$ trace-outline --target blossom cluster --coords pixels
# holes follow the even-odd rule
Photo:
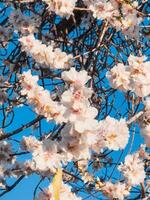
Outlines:
[[[28,137],[24,137],[21,146],[22,144],[22,149],[26,150],[32,153],[32,161],[28,162],[28,163],[30,167],[33,171],[39,172],[43,174],[47,173],[56,172],[57,169],[61,167],[61,161],[64,160],[63,155],[58,152],[58,143],[49,139],[46,139],[42,141],[38,141],[34,136],[30,136]]]
[[[49,168],[50,170],[57,169],[57,166],[59,166],[64,162],[68,162],[74,160],[85,159],[89,159],[91,155],[91,150],[98,152],[103,148],[108,148],[114,150],[124,149],[128,142],[129,136],[129,131],[125,119],[118,120],[110,117],[109,116],[105,119],[99,122],[96,118],[98,112],[96,108],[90,105],[89,99],[92,94],[92,89],[86,86],[86,84],[91,78],[86,71],[82,70],[78,73],[73,67],[69,71],[62,72],[62,79],[66,81],[70,85],[67,91],[63,92],[59,103],[52,100],[48,91],[43,89],[43,87],[37,85],[38,77],[36,76],[32,76],[30,71],[24,72],[21,78],[21,83],[23,90],[21,91],[22,95],[27,95],[28,100],[30,104],[34,105],[35,112],[40,115],[44,116],[49,120],[54,120],[58,123],[66,122],[66,124],[61,132],[61,141],[55,143],[49,140],[47,142],[47,146],[53,146],[54,144],[53,150],[47,149],[45,143],[46,139],[43,143],[40,143],[33,138],[25,138],[24,143],[32,143],[32,149],[28,148],[26,149],[32,153],[34,162],[36,163],[37,168],[42,170],[44,166],[49,166],[44,168],[45,172]],[[49,153],[54,156],[54,164],[56,160],[56,167],[52,167],[46,164],[50,162],[48,157]],[[34,150],[33,146],[40,146]],[[44,159],[44,155],[47,157]],[[40,168],[40,162],[42,166]],[[26,145],[29,147],[31,145]],[[124,137],[124,140],[121,138]],[[52,151],[55,150],[55,153]]]
[[[146,61],[146,57],[144,56],[139,57],[131,55],[130,55],[128,59],[128,65],[125,65],[121,63],[118,64],[114,67],[107,73],[107,77],[111,83],[113,88],[118,89],[122,89],[120,90],[126,91],[130,90],[134,92],[137,96],[142,97],[148,96],[150,93],[150,62],[148,61]]]
[[[62,50],[58,48],[54,48],[54,46],[52,45],[47,46],[44,44],[39,40],[35,39],[35,37],[31,34],[27,36],[25,36],[19,39],[22,45],[22,51],[28,52],[27,53],[27,54],[32,56],[35,60],[36,62],[45,66],[46,67],[56,69],[64,69],[68,68],[71,63],[72,58],[73,58],[71,54],[67,55],[66,53],[61,51]]]
[[[106,196],[110,199],[115,199],[124,200],[125,198],[125,197],[129,196],[130,192],[129,193],[129,188],[126,187],[128,186],[124,183],[119,182],[115,183],[114,184],[110,182],[106,182],[104,187],[102,189],[103,192],[105,196]]]
[[[81,198],[76,196],[75,194],[71,192],[71,187],[69,185],[62,183],[60,190],[60,193],[59,194],[61,198],[60,199],[60,200],[64,200],[68,199],[73,200],[81,200]],[[51,184],[49,187],[42,192],[40,192],[37,200],[54,200],[56,199],[54,195],[54,190]]]
[[[104,20],[108,20],[111,25],[115,27],[118,31],[121,30],[124,34],[128,34],[134,37],[138,35],[139,27],[139,25],[142,20],[142,18],[140,17],[138,17],[138,12],[136,9],[137,5],[138,6],[136,2],[135,2],[132,4],[128,2],[124,1],[120,1],[112,0],[108,1],[102,0],[84,0],[85,3],[89,9],[93,12],[93,16],[96,18]]]
[[[31,71],[27,71],[29,72],[24,72],[22,76],[21,77],[21,84],[23,88],[23,89],[21,92],[22,95],[27,95],[28,99],[28,102],[35,107],[35,111],[37,114],[45,116],[48,121],[53,119],[57,122],[60,123],[65,121],[65,119],[63,117],[63,113],[65,112],[65,108],[63,105],[59,105],[59,103],[52,100],[52,99],[48,90],[43,90],[45,89],[37,84],[38,78],[38,76],[32,76]]]
[[[70,17],[68,16],[73,15],[73,11],[75,7],[75,5],[77,1],[78,0],[68,0],[70,1],[66,0],[43,0],[43,2],[44,2],[48,5],[48,9],[53,12],[54,12],[58,15],[62,17]]]
[[[144,183],[145,176],[144,163],[139,156],[139,155],[138,151],[137,153],[130,155],[132,154],[130,154],[126,156],[124,164],[121,164],[118,168],[123,174],[124,176],[127,181],[128,185],[133,186],[134,186]]]
[[[108,20],[111,25],[115,27],[119,32],[121,29],[124,34],[129,35],[133,37],[138,37],[139,27],[140,22],[141,23],[142,19],[139,15],[137,9],[138,5],[136,1],[132,3],[126,1],[118,0],[112,0],[108,1],[104,0],[85,0],[83,1],[86,7],[91,11],[92,11],[94,17],[98,19],[104,20]],[[48,5],[48,9],[52,12],[54,12],[58,15],[62,17],[70,17],[70,15],[73,15],[73,11],[75,8],[77,0],[42,0]],[[21,2],[35,2],[32,0],[25,0]]]
[[[49,11],[54,12],[58,15],[62,17],[67,17],[67,18],[71,16],[69,15],[73,15],[73,11],[75,7],[75,5],[77,1],[78,0],[68,0],[70,1],[66,0],[41,0],[47,4],[48,8]],[[37,2],[35,0],[21,0],[21,4],[22,3]]]

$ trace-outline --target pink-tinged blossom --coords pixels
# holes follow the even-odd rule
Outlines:
[[[41,1],[45,2],[48,6],[49,11],[54,12],[58,15],[62,17],[67,17],[67,18],[71,16],[69,15],[73,15],[73,11],[75,7],[75,5],[77,1],[78,0],[43,0]],[[27,2],[25,3],[33,2],[37,2],[34,0],[21,0],[21,3]]]
[[[27,148],[25,149],[32,153],[32,166],[34,171],[38,171],[42,173],[44,173],[48,171],[53,172],[55,172],[60,166],[61,168],[61,160],[63,160],[63,159],[60,153],[58,153],[58,143],[50,140],[51,139],[46,139],[40,142],[34,137],[24,137],[22,144],[23,148]],[[31,143],[33,142],[33,144],[31,147]]]
[[[111,83],[112,87],[116,89],[125,90],[125,91],[130,89],[130,85],[129,87],[130,82],[129,77],[130,79],[130,73],[126,70],[126,66],[124,64],[120,63],[118,64],[109,71],[106,76],[107,76],[107,77]]]
[[[35,136],[29,136],[27,137],[23,136],[23,139],[21,144],[21,148],[24,150],[31,152],[33,152],[39,148],[39,146],[43,143],[41,141],[37,140]]]
[[[93,131],[87,131],[80,133],[75,130],[72,124],[67,124],[64,128],[61,133],[62,137],[62,139],[60,143],[60,145],[62,149],[64,156],[65,158],[66,156],[67,161],[83,159],[87,159],[90,158],[90,152],[92,145],[96,143],[97,139],[97,135],[95,133],[94,128]]]
[[[108,20],[108,21],[110,25],[115,27],[117,30],[118,31],[122,30],[123,34],[130,35],[128,36],[134,37],[138,37],[139,33],[139,25],[142,20],[143,19],[138,16],[138,10],[137,12],[136,8],[138,5],[134,3],[132,5],[124,1],[114,0],[107,1],[103,0],[84,0],[85,5],[89,8],[88,9],[92,11],[94,17],[98,19],[104,20]]]
[[[79,71],[79,72],[75,70],[76,69],[72,67],[69,71],[66,71],[62,73],[62,79],[72,85],[73,87],[80,88],[84,86],[85,86],[85,84],[92,78],[88,75],[87,71],[83,70]]]
[[[124,64],[118,64],[107,73],[107,76],[112,85],[113,88],[117,89],[126,90],[124,91],[130,90],[134,92],[137,96],[142,97],[148,96],[150,93],[150,62],[146,61],[148,62],[145,61],[146,57],[143,56],[139,57],[131,55],[130,55],[128,59],[128,62],[129,64],[125,66],[122,65]]]
[[[43,0],[43,2],[44,2],[48,5],[48,9],[53,12],[54,12],[58,15],[62,17],[70,17],[68,16],[73,15],[73,11],[75,7],[75,5],[77,1],[78,0]]]
[[[81,200],[81,198],[76,196],[75,194],[71,192],[71,187],[69,185],[62,183],[60,191],[60,200]],[[55,200],[54,192],[52,184],[49,187],[42,192],[40,192],[37,200]]]
[[[146,59],[146,57],[144,56],[139,57],[131,55],[130,55],[128,59],[129,64],[127,69],[130,73],[130,84],[132,89],[137,95],[138,96],[142,97],[146,96],[150,94],[150,63],[149,61],[145,61]]]
[[[110,182],[106,182],[104,187],[102,189],[103,192],[105,196],[106,196],[110,199],[113,199],[124,200],[126,196],[127,197],[130,194],[126,184],[124,183],[119,183],[121,182],[114,183],[114,184]]]
[[[101,19],[109,19],[115,14],[115,10],[111,3],[111,2],[108,1],[108,2],[104,0],[96,0],[91,3],[93,4],[89,4],[89,9],[93,12],[93,16],[96,18]],[[87,3],[88,5],[88,2]]]
[[[136,154],[128,155],[125,157],[125,161],[123,165],[122,163],[118,168],[122,173],[127,181],[128,185],[132,186],[139,185],[141,183],[143,183],[146,175],[145,176],[144,166],[144,162],[139,158],[139,154],[138,153],[134,153]]]
[[[48,121],[50,120],[54,120],[58,123],[64,122],[65,120],[64,116],[63,118],[63,114],[65,111],[65,107],[57,102],[53,101],[48,90],[43,90],[45,89],[37,84],[38,78],[37,76],[32,76],[31,71],[29,71],[23,73],[20,79],[22,87],[23,87],[22,92],[21,90],[22,95],[27,95],[28,102],[32,105],[34,105],[35,112],[40,115],[43,115]]]
[[[126,123],[125,119],[123,119],[117,120],[108,116],[106,119],[99,122],[99,129],[100,135],[103,135],[105,143],[105,147],[110,148],[108,149],[115,150],[124,149],[126,146],[128,142],[129,138],[129,130]]]
[[[74,124],[75,130],[79,132],[83,132],[86,130],[92,130],[97,123],[97,122],[95,119],[98,113],[97,109],[91,106],[88,99],[91,95],[91,90],[87,88],[83,87],[80,89],[73,89],[73,88],[63,93],[61,99],[61,103],[65,106],[66,110],[64,114],[65,119]]]
[[[29,55],[30,55],[34,58],[36,62],[45,66],[46,67],[54,69],[62,69],[69,68],[72,57],[73,59],[72,55],[68,55],[64,52],[63,52],[58,48],[54,48],[53,45],[46,46],[45,44],[41,44],[43,43],[39,40],[35,39],[35,38],[31,33],[30,35],[20,38],[19,41],[21,42],[22,46],[22,51],[24,51]]]

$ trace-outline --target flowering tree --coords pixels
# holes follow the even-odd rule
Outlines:
[[[35,174],[40,177],[33,195],[35,200],[44,200],[117,199],[150,199],[150,194],[149,186],[150,164],[149,150],[150,144],[150,64],[148,60],[149,40],[148,20],[150,7],[149,0],[134,1],[130,0],[17,0],[13,1],[3,0],[0,4],[0,86],[1,129],[0,134],[0,197],[14,189],[24,178]],[[48,181],[47,189],[40,186],[44,181]],[[22,124],[16,123],[15,119],[18,114]],[[27,112],[27,118],[23,112]]]

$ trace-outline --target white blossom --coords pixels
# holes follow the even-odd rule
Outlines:
[[[71,187],[69,185],[62,183],[60,191],[60,200],[68,200],[66,199],[73,200],[81,200],[81,198],[76,196],[75,194],[71,192]],[[39,193],[38,200],[55,200],[53,187],[51,184],[47,189],[42,192]]]
[[[128,142],[129,136],[129,130],[126,123],[125,119],[123,119],[117,120],[108,116],[106,119],[99,122],[99,128],[100,134],[102,134],[104,136],[105,144],[106,147],[112,150],[116,150],[123,149],[125,148]]]
[[[125,161],[123,165],[122,163],[118,168],[123,174],[127,181],[129,185],[133,186],[138,185],[141,183],[143,183],[145,178],[144,164],[143,162],[139,157],[138,153],[137,153],[130,155],[130,154],[125,157]]]
[[[126,70],[126,66],[120,63],[118,64],[109,71],[106,76],[107,76],[107,77],[111,83],[113,88],[119,89],[121,90],[125,90],[125,91],[130,89],[130,73]]]
[[[96,1],[92,2],[93,3],[89,5],[89,9],[93,12],[93,16],[96,18],[101,19],[107,19],[111,18],[114,14],[115,10],[111,3],[111,2],[104,0],[94,0]]]
[[[124,183],[119,183],[121,182],[114,183],[114,184],[110,182],[106,182],[104,188],[103,186],[102,190],[105,196],[106,195],[109,199],[113,199],[124,200],[126,196],[127,197],[130,194],[126,184]]]
[[[148,62],[145,61],[146,57],[143,56],[139,57],[130,55],[128,59],[128,62],[129,64],[125,66],[122,64],[118,64],[107,73],[107,76],[113,87],[117,89],[126,90],[124,91],[130,90],[134,92],[137,96],[142,97],[148,96],[150,93],[150,62],[146,61]]]
[[[27,95],[27,96],[29,103],[34,105],[35,109],[35,111],[37,114],[45,116],[48,121],[50,120],[54,120],[59,123],[64,122],[65,120],[64,116],[63,118],[63,114],[65,111],[65,107],[57,102],[53,101],[48,90],[43,90],[45,89],[37,84],[38,77],[36,76],[32,76],[31,71],[29,71],[23,73],[20,79],[23,90],[21,91],[22,95]]]
[[[79,72],[75,70],[76,69],[72,67],[69,71],[66,71],[62,73],[62,79],[72,85],[77,88],[81,88],[81,87],[85,86],[85,84],[92,78],[88,75],[87,71],[83,70],[79,71]]]
[[[129,64],[128,66],[128,70],[130,73],[130,84],[132,89],[138,96],[142,97],[146,96],[150,94],[150,63],[149,61],[145,62],[146,58],[145,56],[138,57],[131,55],[130,55],[128,59]]]
[[[46,139],[40,142],[33,137],[24,137],[23,142],[22,142],[28,151],[31,152],[32,156],[32,162],[34,167],[33,168],[34,172],[36,170],[40,172],[48,172],[46,171],[55,172],[60,166],[61,168],[61,162],[63,159],[61,155],[61,154],[58,153],[58,143],[50,140],[51,139]],[[31,142],[33,142],[33,146],[31,146]]]
[[[43,2],[47,3],[48,7],[49,10],[54,12],[58,15],[62,17],[70,17],[68,16],[73,15],[73,11],[75,7],[75,5],[77,1],[78,0],[43,0]]]
[[[22,51],[28,52],[27,53],[27,54],[32,56],[35,60],[37,63],[42,64],[46,67],[56,69],[64,69],[69,67],[71,59],[72,59],[72,55],[68,55],[64,52],[63,52],[58,48],[54,48],[54,46],[52,45],[47,46],[44,44],[39,40],[35,39],[33,35],[31,34],[27,36],[25,36],[19,39],[22,45]]]

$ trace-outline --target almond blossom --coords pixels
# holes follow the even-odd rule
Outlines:
[[[84,132],[86,130],[92,130],[95,125],[97,125],[97,120],[93,119],[97,116],[98,112],[96,108],[92,107],[84,102],[72,102],[72,105],[71,102],[68,102],[67,106],[65,101],[64,103],[63,96],[62,94],[62,101],[63,105],[65,105],[67,109],[66,110],[64,113],[64,118],[69,121],[73,123],[75,127],[75,129],[79,132]]]
[[[150,148],[150,125],[145,126],[147,127],[141,129],[141,133],[144,138],[145,143],[148,148]]]
[[[22,95],[27,95],[27,96],[29,103],[34,105],[35,109],[35,111],[37,114],[45,116],[48,121],[50,120],[54,120],[59,123],[64,122],[65,120],[64,116],[63,118],[63,114],[65,111],[65,107],[57,102],[53,101],[48,90],[43,90],[45,89],[37,84],[38,78],[37,76],[32,76],[31,71],[27,71],[29,72],[24,72],[20,78],[23,89],[21,92]]]
[[[61,102],[66,108],[66,110],[64,114],[65,119],[74,124],[75,130],[79,132],[83,132],[87,130],[93,130],[93,129],[97,124],[97,120],[95,120],[95,116],[96,117],[98,113],[97,109],[91,106],[89,100],[88,100],[91,96],[92,95],[92,91],[91,89],[86,87],[85,85],[90,78],[90,76],[88,76],[87,72],[83,70],[79,72],[78,72],[73,68],[69,69],[71,70],[62,73],[62,79],[66,81],[70,84],[70,88],[62,94],[61,98]]]
[[[132,4],[125,1],[120,1],[112,0],[108,1],[102,0],[84,0],[85,5],[93,12],[93,16],[98,19],[104,20],[108,20],[110,24],[110,25],[114,26],[117,30],[118,31],[122,30],[123,33],[132,37],[137,37],[139,34],[139,25],[142,20],[142,18],[140,17],[138,17],[138,13],[136,9],[137,5],[138,7],[137,3],[134,3]]]
[[[102,190],[105,196],[106,195],[109,199],[113,199],[124,200],[126,196],[127,197],[130,194],[126,184],[124,183],[119,183],[121,182],[114,183],[114,184],[110,182],[106,182],[103,188],[102,189]]]
[[[112,6],[111,2],[108,2],[104,0],[96,0],[91,3],[93,4],[90,4],[87,0],[87,4],[89,4],[89,9],[93,12],[93,16],[96,18],[101,19],[109,19],[114,15],[115,11],[114,7]]]
[[[31,34],[27,36],[25,36],[19,39],[22,45],[22,51],[28,52],[26,53],[29,55],[31,55],[36,62],[45,66],[46,67],[54,69],[62,69],[69,68],[70,62],[73,57],[71,56],[73,55],[68,55],[64,52],[63,52],[58,48],[54,48],[54,46],[52,45],[47,46],[44,44],[39,40],[35,39],[35,37]]]
[[[144,168],[144,164],[142,160],[139,158],[139,154],[137,153],[131,155],[130,154],[125,157],[125,161],[123,165],[122,163],[118,168],[123,174],[127,181],[129,185],[133,186],[138,185],[141,183],[143,183],[146,175],[145,174]]]
[[[81,200],[81,198],[76,196],[75,194],[71,192],[71,187],[69,185],[62,183],[60,191],[60,200],[68,200],[66,199],[73,200]],[[52,185],[49,186],[49,187],[42,192],[40,192],[37,200],[55,200],[54,191]]]
[[[0,141],[0,187],[5,188],[5,181],[7,177],[12,177],[12,175],[11,171],[14,166],[16,162],[16,156],[12,156],[13,153],[11,144],[5,141]],[[4,133],[0,132],[0,135]]]
[[[127,69],[130,73],[130,84],[132,89],[137,95],[141,97],[146,96],[150,94],[150,63],[149,61],[145,62],[146,58],[145,56],[138,57],[131,55],[130,55],[128,59],[129,64]]]
[[[90,158],[91,154],[92,145],[96,143],[97,141],[97,136],[95,133],[94,128],[93,131],[85,131],[81,133],[76,131],[72,125],[71,124],[67,124],[64,128],[61,133],[62,137],[62,139],[60,143],[63,153],[66,158],[67,161],[83,159],[87,159]]]
[[[106,76],[107,76],[107,77],[111,83],[112,87],[117,89],[124,90],[125,90],[125,91],[130,89],[130,82],[129,77],[130,79],[130,73],[127,71],[126,66],[121,63],[119,63],[109,71]]]
[[[102,135],[103,135],[105,142],[105,146],[110,149],[113,150],[115,150],[124,149],[128,142],[129,138],[129,130],[126,123],[125,119],[123,119],[117,120],[108,116],[109,117],[105,117],[107,118],[99,122],[99,134]]]
[[[62,156],[58,152],[58,146],[57,142],[51,141],[50,139],[46,139],[41,142],[40,142],[34,137],[24,137],[22,142],[23,148],[32,153],[32,160],[31,160],[34,167],[33,170],[36,171],[36,170],[42,173],[47,172],[47,171],[54,172],[60,167],[61,167],[61,160],[63,160]],[[33,144],[33,146],[30,145]]]
[[[85,84],[92,78],[88,75],[87,71],[83,70],[82,70],[79,72],[75,70],[76,69],[72,67],[69,71],[64,71],[61,76],[63,80],[67,82],[72,85],[72,86],[76,88],[80,88],[84,86],[85,86]]]
[[[43,0],[43,2],[44,2],[48,5],[48,9],[53,12],[54,12],[58,15],[62,17],[70,17],[68,16],[73,15],[73,11],[76,3],[78,1],[76,0],[68,0],[70,1],[66,0]]]
[[[115,66],[107,74],[107,76],[113,87],[117,89],[125,90],[130,90],[134,92],[137,96],[142,97],[148,96],[150,93],[150,86],[149,88],[150,82],[150,63],[148,60],[147,62],[145,61],[146,57],[143,56],[139,57],[131,55],[130,55],[128,59],[128,62],[129,64],[125,66],[122,65],[124,64],[119,64]]]

